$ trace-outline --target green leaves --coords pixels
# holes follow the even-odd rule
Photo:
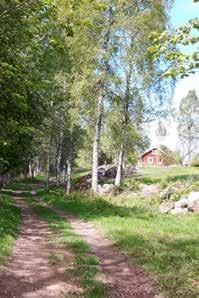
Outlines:
[[[168,69],[164,72],[163,76],[168,77],[175,77],[179,76],[183,77],[195,72],[199,68],[198,61],[199,52],[194,52],[190,54],[186,54],[186,50],[186,46],[192,45],[196,46],[199,42],[199,36],[197,31],[199,28],[199,19],[193,19],[186,24],[173,31],[165,31],[159,35],[158,32],[152,32],[149,38],[152,44],[148,49],[148,54],[151,60],[154,61],[158,60],[161,57],[167,61],[171,64]],[[185,48],[182,48],[183,45]]]

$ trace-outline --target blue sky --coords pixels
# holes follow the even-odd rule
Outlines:
[[[198,3],[194,3],[193,0],[175,0],[173,7],[171,11],[171,21],[174,27],[178,27],[178,26],[183,24],[192,18],[194,18],[199,17],[199,5]]]
[[[172,26],[176,28],[184,24],[189,21],[189,20],[194,18],[199,17],[199,3],[194,3],[193,0],[175,0],[173,6],[173,7],[170,13],[171,20]],[[192,52],[197,50],[197,46],[189,45],[191,46],[180,46],[180,48],[184,53],[191,54]],[[196,35],[198,34],[196,31]]]

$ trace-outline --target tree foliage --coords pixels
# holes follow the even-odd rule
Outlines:
[[[188,76],[194,73],[198,70],[199,66],[199,55],[198,48],[199,38],[198,34],[199,24],[199,19],[197,18],[191,20],[187,23],[174,30],[167,30],[159,34],[156,30],[150,34],[150,39],[153,45],[148,48],[148,53],[151,60],[158,60],[161,56],[168,62],[168,66],[164,73],[164,77],[178,77],[176,76],[184,77]],[[193,46],[191,52],[186,50],[188,46]],[[195,3],[199,2],[198,0],[194,0]]]
[[[187,96],[182,99],[180,105],[179,109],[178,124],[178,131],[179,137],[183,146],[185,158],[187,155],[190,161],[190,159],[193,153],[198,146],[199,138],[199,98],[195,90],[190,90],[187,95]]]
[[[147,49],[151,43],[148,37],[156,28],[159,34],[166,28],[167,18],[167,7],[161,2],[156,0],[126,1],[103,0],[99,1],[86,0],[82,1],[45,0],[33,1],[11,0],[1,1],[0,8],[0,128],[0,175],[4,176],[11,172],[16,173],[27,173],[28,169],[37,165],[46,172],[47,187],[50,173],[55,171],[58,185],[61,180],[61,175],[70,181],[72,167],[79,152],[86,151],[86,159],[91,160],[91,151],[97,153],[93,156],[96,161],[93,169],[97,167],[99,158],[113,161],[117,159],[118,150],[122,147],[130,157],[138,147],[144,147],[147,141],[142,124],[150,118],[152,114],[156,115],[155,106],[160,108],[167,98],[165,91],[169,84],[160,81],[161,68],[147,57]]]

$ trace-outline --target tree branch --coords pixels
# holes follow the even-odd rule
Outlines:
[[[11,12],[21,8],[23,5],[29,2],[34,2],[29,0],[25,0],[21,3],[20,3],[14,7],[10,7],[10,8],[4,11],[0,14],[0,18],[3,17]]]

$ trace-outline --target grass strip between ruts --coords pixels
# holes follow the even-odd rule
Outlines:
[[[105,297],[105,287],[103,283],[99,279],[98,281],[96,277],[99,272],[99,262],[95,255],[92,254],[88,245],[80,236],[76,234],[71,225],[67,220],[60,217],[51,209],[38,203],[36,199],[35,200],[31,197],[26,197],[26,201],[30,204],[35,213],[40,217],[48,222],[50,228],[53,233],[52,240],[53,243],[58,243],[64,245],[73,252],[74,256],[73,264],[74,268],[71,270],[71,274],[77,279],[80,285],[84,290],[84,298],[101,298]],[[58,261],[55,256],[51,256],[50,262],[53,263]]]

